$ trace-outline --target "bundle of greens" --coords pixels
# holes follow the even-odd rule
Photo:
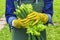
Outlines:
[[[21,4],[21,6],[17,6],[17,8],[15,12],[14,13],[16,14],[17,18],[19,18],[23,19],[27,17],[27,15],[33,11],[33,8],[31,4]]]
[[[32,21],[29,21],[27,29],[26,27],[27,32],[26,32],[28,35],[28,40],[37,40],[36,39],[37,36],[38,38],[40,36],[40,32],[45,30],[43,29],[46,29],[46,26],[42,24],[44,23],[41,21],[40,20],[37,24],[33,25],[32,25],[34,21],[35,20],[30,20]],[[16,11],[14,13],[16,14],[17,18],[25,19],[27,16],[28,15],[33,12],[33,8],[31,4],[22,4],[22,5],[17,7]],[[32,39],[31,39],[31,35],[32,35]],[[40,40],[39,38],[37,39]],[[28,20],[28,19],[27,18],[27,20]],[[35,36],[36,36],[36,37],[35,37]]]
[[[46,29],[46,26],[45,25],[43,25],[43,22],[40,21],[36,24],[35,25],[32,25],[33,21],[30,21],[30,23],[29,23],[29,27],[27,28],[27,33],[29,36],[28,40],[31,40],[31,38],[30,35],[32,35],[32,40],[36,40],[36,37],[38,38],[38,40],[40,40],[40,35],[42,31],[44,31]],[[35,36],[37,36],[35,37]],[[44,39],[42,38],[42,39]]]

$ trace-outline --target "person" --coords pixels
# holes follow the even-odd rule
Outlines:
[[[16,0],[6,0],[6,13],[5,13],[6,20],[9,25],[9,27],[11,29],[11,32],[12,32],[12,40],[27,40],[27,34],[26,34],[26,30],[21,28],[21,29],[15,28],[14,26],[12,26],[14,24],[12,23],[14,20],[19,20],[16,18],[16,15],[14,14],[14,11],[15,11],[15,4],[14,4],[14,1],[16,1]],[[48,23],[51,23],[52,25],[54,24],[52,23],[52,16],[53,16],[53,0],[41,0],[41,1],[39,5],[40,5],[40,8],[38,8],[38,6],[37,7],[36,10],[38,10],[38,11],[41,10],[40,12],[45,13],[48,16],[48,22],[46,23],[48,25]],[[41,32],[41,35],[43,36],[44,40],[46,40],[46,30],[43,31],[43,32]],[[24,0],[20,0],[20,3],[22,3]],[[29,0],[26,1],[24,2],[29,2]],[[37,0],[35,0],[36,2],[37,3]],[[33,0],[30,0],[30,1],[33,1]],[[37,4],[35,4],[36,6]],[[18,0],[17,1],[19,2]],[[38,0],[38,1],[40,1]],[[42,5],[42,4],[44,4]],[[45,5],[43,6],[43,5]],[[41,8],[43,8],[41,9]],[[42,3],[42,4],[41,3]],[[20,4],[21,5],[21,4]],[[42,6],[42,7],[41,7]],[[34,7],[35,8],[35,7]],[[39,10],[38,9],[39,9]],[[41,40],[42,40],[42,39]]]

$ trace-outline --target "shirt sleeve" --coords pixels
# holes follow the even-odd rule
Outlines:
[[[43,12],[47,14],[50,14],[52,17],[53,13],[53,0],[44,0],[44,5]]]
[[[15,9],[14,4],[14,0],[6,0],[6,10],[5,14],[6,20],[8,24],[12,25],[12,22],[15,18],[16,20],[16,15],[14,13]]]

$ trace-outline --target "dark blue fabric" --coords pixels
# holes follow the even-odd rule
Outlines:
[[[52,17],[53,13],[53,0],[44,0],[44,5],[43,12],[47,14],[50,14]]]
[[[15,11],[14,2],[14,0],[6,0],[6,11],[5,15],[7,23],[10,23],[8,21],[10,17],[13,18],[11,17],[16,17],[16,16],[13,12]]]
[[[6,13],[5,14],[7,23],[9,24],[10,22],[9,23],[9,19],[10,17],[12,22],[13,17],[17,17],[16,16],[13,12],[15,11],[14,2],[14,0],[6,0]],[[47,14],[50,14],[52,17],[53,13],[53,0],[44,0],[44,7],[42,11],[43,12]]]

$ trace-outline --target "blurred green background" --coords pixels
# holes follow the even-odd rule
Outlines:
[[[5,12],[5,8],[6,0],[0,0],[0,19]]]
[[[49,26],[47,29],[47,40],[60,40],[60,0],[54,0],[54,3],[53,7],[54,5],[54,10],[53,21],[55,25],[54,27]],[[0,40],[11,40],[11,32],[9,30],[8,25],[4,25],[6,26],[0,31]],[[2,17],[2,16],[5,12],[5,0],[0,0],[0,17]]]

